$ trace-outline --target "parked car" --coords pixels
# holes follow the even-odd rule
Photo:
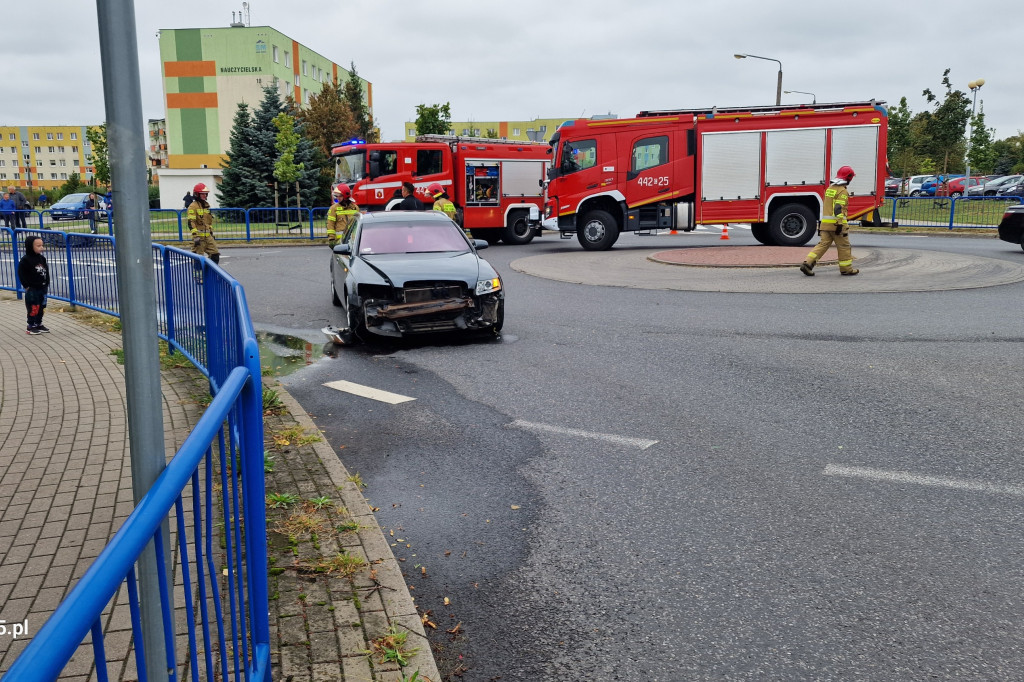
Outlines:
[[[994,196],[998,194],[999,190],[1003,185],[1017,182],[1023,176],[1019,175],[1007,175],[991,180],[983,185],[980,190],[977,188],[969,188],[969,196],[977,195]]]
[[[426,332],[488,330],[498,332],[503,326],[504,292],[501,278],[490,264],[476,253],[489,245],[483,240],[470,240],[450,218],[436,211],[392,211],[360,215],[347,242],[334,246],[330,267],[333,303],[345,309],[348,329],[357,336],[367,339],[367,334],[397,337]]]
[[[949,196],[956,197],[962,196],[964,192],[965,177],[961,176],[951,180],[948,185],[948,190]],[[972,176],[968,184],[969,189],[983,184],[989,180],[992,176]]]
[[[885,187],[884,192],[886,196],[896,196],[899,192],[900,187],[903,181],[903,178],[891,177],[885,180]]]
[[[901,190],[902,196],[911,196],[916,197],[923,195],[922,186],[925,182],[933,182],[937,180],[937,176],[933,175],[915,175],[904,180]]]
[[[51,206],[49,214],[52,221],[65,220],[77,220],[87,218],[86,208],[89,195],[88,193],[73,193],[65,196],[59,201]]]
[[[1017,180],[1005,183],[999,186],[997,190],[997,196],[1015,197],[1019,198],[1024,196],[1024,176],[1020,176]]]
[[[1015,244],[1020,244],[1024,249],[1024,243],[1022,243],[1022,234],[1024,234],[1024,204],[1012,205],[1006,208],[1002,219],[997,229],[997,235],[1001,240]]]

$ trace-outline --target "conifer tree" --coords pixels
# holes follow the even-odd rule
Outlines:
[[[254,137],[253,122],[249,112],[248,105],[242,102],[238,106],[233,122],[229,145],[227,162],[222,164],[222,180],[217,189],[217,195],[220,206],[246,208],[271,205],[272,193],[266,186],[266,180],[259,175],[257,164],[258,153],[254,146]]]

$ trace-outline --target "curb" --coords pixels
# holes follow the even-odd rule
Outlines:
[[[409,658],[405,669],[419,672],[422,682],[438,682],[442,679],[432,654],[431,646],[401,570],[369,504],[357,486],[350,479],[350,474],[326,440],[311,444],[335,487],[339,490],[343,503],[351,515],[359,524],[357,535],[369,562],[376,563],[377,582],[383,587],[380,594],[387,620],[408,630],[419,650]],[[264,385],[273,388],[291,416],[305,431],[324,435],[301,406],[280,383],[272,379],[264,379]]]

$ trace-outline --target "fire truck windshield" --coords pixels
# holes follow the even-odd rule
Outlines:
[[[336,165],[335,182],[349,184],[361,179],[365,176],[366,153],[362,150],[355,151],[336,157]]]

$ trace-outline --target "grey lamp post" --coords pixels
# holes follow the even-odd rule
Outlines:
[[[776,106],[781,105],[782,83],[783,74],[781,61],[776,59],[770,58],[749,54],[734,54],[735,59],[753,58],[776,62],[779,66],[777,84]]]
[[[816,97],[815,93],[804,91],[787,90],[783,92],[786,94],[803,94],[812,96],[812,104],[816,104]]]
[[[971,140],[973,132],[973,120],[975,113],[977,94],[980,89],[985,83],[985,79],[978,79],[967,84],[973,95],[971,117],[968,123],[968,132],[966,150],[966,172],[964,182],[963,196],[969,196],[968,192],[970,185],[970,160]]]

